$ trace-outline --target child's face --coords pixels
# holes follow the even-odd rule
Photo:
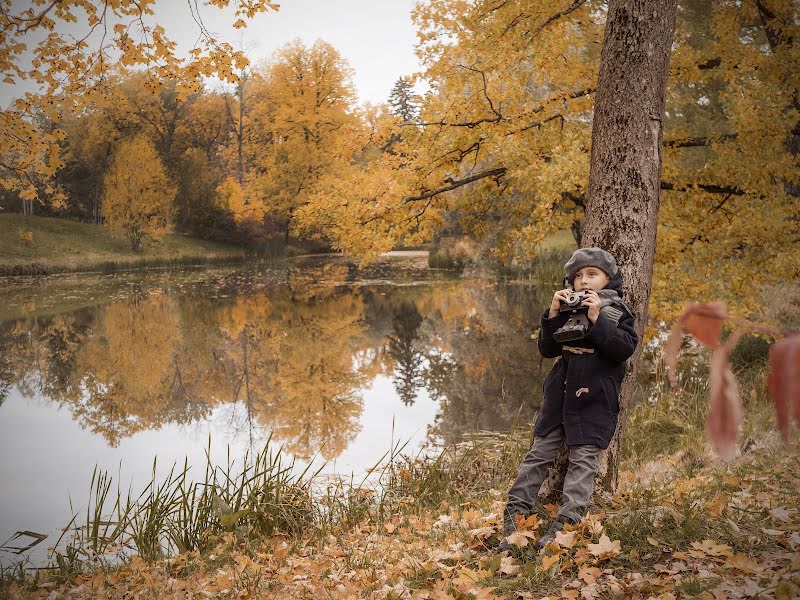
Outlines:
[[[591,290],[598,291],[604,288],[609,281],[609,278],[603,270],[592,266],[588,266],[580,269],[575,275],[573,281],[573,288],[577,291]]]

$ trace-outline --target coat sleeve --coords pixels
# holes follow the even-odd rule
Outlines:
[[[558,342],[553,338],[553,334],[557,329],[563,325],[566,320],[563,314],[558,314],[554,317],[548,318],[549,309],[545,309],[541,318],[541,327],[537,343],[540,354],[546,358],[553,358],[561,355],[562,344]]]
[[[638,343],[638,337],[634,329],[634,320],[629,315],[625,314],[617,326],[601,313],[586,335],[586,339],[596,346],[605,357],[621,363],[627,360],[634,352]]]

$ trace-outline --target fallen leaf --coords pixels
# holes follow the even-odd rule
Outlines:
[[[560,556],[558,554],[554,555],[547,555],[542,558],[542,569],[546,571],[552,566],[559,561]]]
[[[793,509],[789,510],[784,507],[777,507],[770,510],[769,512],[773,519],[785,522],[791,521],[791,515],[797,512]]]
[[[693,542],[691,545],[692,550],[688,551],[692,557],[699,558],[710,557],[714,558],[725,557],[729,557],[733,556],[730,546],[725,544],[718,544],[714,541],[710,539],[706,539],[701,542]]]
[[[590,543],[586,545],[591,554],[600,559],[606,559],[618,555],[621,551],[620,541],[618,540],[611,541],[607,535],[603,534],[597,544]]]
[[[572,548],[575,544],[577,540],[577,532],[573,531],[566,533],[559,531],[555,533],[555,540],[561,548]]]
[[[768,528],[762,528],[762,531],[766,534],[773,537],[778,537],[784,535],[785,532],[779,530]]]
[[[489,537],[494,534],[498,530],[493,526],[488,526],[486,527],[478,528],[467,531],[471,537],[475,537],[479,539],[485,539]]]
[[[509,544],[522,548],[528,546],[528,537],[521,532],[514,532],[506,538]]]
[[[585,565],[580,567],[578,574],[578,578],[589,584],[595,583],[597,579],[601,574],[601,570],[596,567]]]
[[[501,562],[499,570],[500,573],[509,575],[513,575],[519,572],[520,568],[515,562],[513,558],[509,556],[501,557]]]

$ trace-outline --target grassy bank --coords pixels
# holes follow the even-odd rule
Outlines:
[[[213,597],[450,599],[487,598],[713,598],[734,597],[791,598],[800,595],[800,502],[797,495],[800,452],[795,435],[793,445],[783,446],[770,428],[769,406],[760,394],[764,373],[761,367],[740,381],[746,404],[745,430],[736,460],[726,465],[712,455],[702,435],[702,410],[708,390],[700,381],[682,397],[660,390],[654,402],[643,402],[632,409],[618,491],[612,499],[599,499],[587,518],[537,554],[529,544],[543,532],[556,506],[548,505],[520,526],[522,533],[513,552],[497,554],[505,493],[531,440],[528,427],[503,435],[483,434],[428,458],[392,451],[378,474],[381,486],[346,480],[329,481],[311,494],[312,474],[290,477],[279,456],[266,449],[238,474],[229,466],[207,470],[200,486],[188,486],[182,466],[165,483],[149,485],[137,501],[115,493],[107,475],[99,474],[93,482],[93,504],[70,527],[76,534],[50,571],[41,571],[34,577],[5,572],[0,598],[84,597],[113,598]],[[657,440],[655,433],[674,410],[682,432]],[[124,547],[135,554],[113,567],[107,560]]]
[[[33,275],[70,272],[109,272],[118,270],[184,266],[192,264],[218,264],[244,260],[244,254],[241,248],[171,233],[157,238],[149,237],[143,239],[140,252],[132,252],[127,236],[108,227],[70,221],[62,219],[14,214],[0,214],[0,276],[19,275]]]

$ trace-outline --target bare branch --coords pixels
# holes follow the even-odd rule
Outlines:
[[[500,167],[475,174],[460,180],[449,180],[449,184],[432,190],[428,190],[416,196],[407,196],[401,199],[402,204],[424,200],[432,197],[458,188],[462,186],[484,178],[491,177],[498,178],[505,174],[507,170],[505,167]]]
[[[693,137],[671,140],[665,140],[662,146],[671,148],[698,147],[709,146],[713,144],[736,140],[739,134],[733,133],[731,134],[726,134],[716,137]]]

